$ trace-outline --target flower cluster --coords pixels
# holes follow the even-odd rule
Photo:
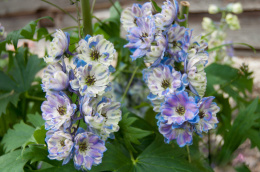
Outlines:
[[[210,5],[209,9],[208,10],[210,14],[213,14],[222,13],[222,17],[220,20],[220,22],[216,22],[212,20],[212,19],[208,17],[204,17],[202,23],[202,29],[203,27],[205,33],[205,37],[207,40],[209,49],[225,44],[231,44],[232,42],[226,40],[227,36],[226,32],[228,28],[229,29],[232,30],[236,30],[240,29],[240,25],[239,20],[236,14],[239,14],[243,12],[242,5],[239,3],[229,3],[225,8],[221,8],[215,5]],[[212,57],[214,61],[226,64],[231,64],[233,60],[231,60],[234,55],[233,50],[233,46],[231,45],[229,46],[224,46],[213,52],[211,52],[211,57]]]
[[[42,116],[45,121],[45,129],[48,130],[46,138],[46,143],[48,147],[49,155],[49,159],[63,160],[63,164],[68,163],[72,158],[77,169],[90,170],[93,165],[97,165],[101,163],[104,151],[106,151],[105,142],[108,138],[113,138],[113,133],[119,130],[118,124],[121,119],[120,103],[112,101],[111,90],[111,85],[109,81],[109,77],[114,68],[110,65],[115,55],[115,50],[113,44],[106,40],[103,36],[99,35],[92,37],[88,35],[78,43],[77,53],[73,54],[69,51],[70,37],[68,33],[59,30],[54,34],[54,38],[50,44],[50,49],[47,57],[43,59],[50,65],[45,69],[42,81],[42,88],[46,95],[46,99],[41,106]],[[69,65],[65,63],[65,57],[74,56],[73,60],[73,64]]]
[[[132,53],[131,58],[134,60],[138,58],[144,58],[144,62],[150,64],[149,68],[143,70],[143,78],[150,91],[148,98],[152,103],[155,111],[159,113],[156,117],[158,121],[159,132],[165,137],[165,142],[168,143],[173,140],[177,140],[178,146],[191,145],[194,132],[200,135],[204,132],[215,128],[218,122],[216,114],[219,110],[218,106],[213,101],[214,97],[203,97],[205,93],[207,81],[206,74],[204,70],[208,60],[208,54],[205,50],[207,45],[201,38],[201,36],[193,36],[191,29],[180,26],[181,21],[178,18],[179,7],[177,1],[172,2],[167,0],[162,7],[160,12],[156,11],[152,3],[148,2],[143,5],[135,4],[130,8],[126,8],[122,13],[121,22],[128,33],[127,38],[129,42],[125,47],[128,47]]]
[[[4,26],[1,25],[1,22],[0,24],[0,42],[4,40],[6,36],[6,34]]]

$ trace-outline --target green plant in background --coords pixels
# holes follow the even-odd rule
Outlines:
[[[211,52],[210,55],[212,59],[212,61],[224,64],[232,64],[232,57],[234,56],[233,47],[232,41],[228,41],[227,38],[227,31],[228,29],[232,30],[236,30],[240,29],[240,23],[238,18],[236,14],[239,14],[243,12],[242,6],[241,3],[237,2],[238,3],[229,3],[226,7],[222,8],[215,5],[210,5],[208,10],[210,14],[216,14],[221,13],[221,17],[220,21],[214,21],[210,18],[208,17],[204,17],[202,23],[202,28],[204,29],[205,35],[204,37],[206,41],[207,40],[209,49],[220,46],[224,44],[229,44],[224,46],[223,46],[218,49]]]
[[[94,16],[93,12],[95,1],[91,4],[86,0],[81,0],[82,15],[80,15],[80,0],[69,0],[77,9],[77,17],[74,17],[63,9],[48,1],[42,0],[66,13],[75,21],[76,25],[61,30],[67,31],[70,36],[69,52],[76,53],[79,46],[78,42],[88,34],[102,35],[113,44],[117,54],[117,60],[113,66],[117,70],[111,74],[112,84],[112,92],[114,99],[121,102],[122,119],[119,123],[120,130],[115,133],[115,139],[108,139],[105,145],[107,149],[104,153],[101,164],[92,167],[91,171],[166,171],[213,171],[212,166],[218,166],[227,165],[234,159],[236,150],[246,139],[250,139],[253,147],[260,149],[259,133],[260,129],[260,103],[258,99],[252,100],[253,79],[247,65],[243,65],[238,69],[223,64],[213,63],[204,68],[207,75],[207,86],[205,96],[214,96],[216,102],[220,108],[220,112],[216,115],[219,121],[217,129],[208,132],[208,140],[194,135],[193,142],[188,152],[173,142],[165,144],[161,135],[159,134],[155,119],[156,114],[146,97],[150,93],[142,79],[142,71],[146,66],[142,59],[137,59],[134,63],[130,59],[130,51],[123,46],[129,42],[121,35],[120,20],[122,9],[119,3],[111,0],[110,17],[102,20]],[[52,171],[77,171],[72,161],[63,166],[61,161],[48,159],[49,152],[45,140],[46,132],[40,109],[42,102],[46,100],[41,88],[41,78],[35,77],[38,72],[46,66],[43,60],[31,53],[28,44],[18,47],[18,40],[23,39],[31,40],[36,42],[42,39],[52,40],[52,33],[48,33],[47,29],[37,27],[38,20],[31,22],[21,29],[8,33],[6,38],[0,44],[1,65],[0,78],[0,132],[1,142],[0,171],[6,172],[15,171],[37,172]],[[208,52],[217,52],[224,47],[223,42],[210,47]],[[151,1],[155,12],[159,13],[161,9],[155,1]],[[72,94],[68,96],[74,103],[78,101],[76,95]],[[229,18],[228,21],[233,28],[237,28],[234,20]],[[11,44],[15,47],[13,51],[6,49],[6,44]],[[209,150],[201,153],[199,144]],[[247,169],[246,164],[240,167],[236,167],[236,170]],[[185,14],[181,9],[183,19],[187,16],[188,9]],[[72,62],[73,55],[65,54]],[[234,8],[233,13],[238,13],[240,8]],[[211,7],[212,11],[219,11],[219,8]],[[86,128],[83,121],[78,126]],[[92,25],[92,20],[96,18],[97,22]],[[216,42],[221,38],[216,37]],[[222,139],[216,141],[217,137]]]

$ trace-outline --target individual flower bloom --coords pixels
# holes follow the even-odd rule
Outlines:
[[[227,13],[226,20],[226,21],[228,25],[231,30],[236,30],[240,29],[240,24],[239,20],[237,16],[229,13],[228,15]]]
[[[177,17],[179,10],[178,2],[175,0],[174,1],[174,3],[173,3],[169,0],[167,0],[162,7],[162,11],[159,13],[155,14],[155,24],[157,28],[164,31],[168,29],[171,24],[177,19]]]
[[[174,70],[171,66],[165,65],[159,65],[159,66],[152,68],[152,70],[147,74],[143,73],[146,78],[144,78],[152,94],[157,96],[160,98],[168,94],[175,93],[177,89],[179,89],[182,85],[181,77],[182,77],[180,72]]]
[[[203,132],[208,132],[208,130],[213,129],[215,128],[217,123],[218,123],[218,119],[217,119],[216,115],[219,111],[220,109],[217,105],[216,103],[212,102],[214,98],[214,97],[210,96],[212,97],[207,97],[203,98],[199,108],[199,112],[198,115],[200,119],[198,123],[195,124],[196,130],[198,134],[199,134]]]
[[[73,116],[77,106],[76,105],[71,103],[71,101],[65,93],[61,92],[57,93],[58,92],[50,92],[47,96],[46,94],[47,101],[44,101],[41,106],[42,116],[45,121],[46,119],[45,125],[45,129],[48,130],[50,129],[57,130],[63,125],[65,129],[70,126],[71,122],[71,117]]]
[[[214,24],[214,23],[211,18],[207,17],[204,17],[202,23],[202,27],[205,31],[210,32],[214,31],[216,28]]]
[[[97,165],[101,163],[102,161],[103,153],[107,150],[105,146],[105,142],[98,137],[98,136],[93,134],[93,133],[88,132],[84,132],[82,133],[78,133],[74,139],[75,143],[75,147],[74,162],[76,169],[81,170],[79,169],[86,170],[91,170],[92,165]]]
[[[201,35],[194,36],[192,35],[193,31],[194,30],[188,30],[190,31],[186,31],[184,35],[184,40],[183,38],[180,42],[182,46],[183,52],[182,50],[182,55],[185,57],[185,54],[189,57],[189,56],[193,56],[197,53],[205,52],[205,48],[206,49],[208,45],[201,37]],[[185,59],[184,57],[184,61]]]
[[[116,132],[119,130],[119,126],[118,124],[121,119],[121,115],[120,104],[119,102],[114,102],[110,99],[106,97],[103,97],[101,101],[97,103],[91,114],[89,112],[84,118],[86,123],[89,124],[92,129],[99,135],[100,135],[103,140],[105,140],[109,137],[111,133]]]
[[[191,124],[187,122],[186,122],[179,126],[177,125],[167,124],[167,122],[163,122],[159,121],[158,124],[159,128],[159,132],[165,137],[165,141],[166,143],[170,143],[170,141],[175,140],[177,141],[177,143],[180,147],[184,147],[186,145],[191,145],[192,143],[193,137],[193,128]]]
[[[227,10],[230,12],[232,12],[236,14],[239,14],[243,12],[243,9],[241,3],[237,2],[238,3],[229,3],[227,6]]]
[[[50,44],[50,48],[48,52],[48,56],[46,57],[44,57],[45,62],[48,63],[54,63],[59,62],[62,58],[63,54],[68,52],[68,50],[70,39],[69,35],[66,31],[65,33],[61,30],[57,30],[54,35],[54,38]]]
[[[153,41],[154,43],[155,35],[155,27],[153,19],[148,17],[141,17],[136,20],[137,27],[135,27],[129,30],[129,35],[127,35],[127,40],[130,42],[123,47],[131,48],[130,49],[133,53],[133,55],[131,55],[132,60],[137,60],[135,59],[140,58],[146,55],[146,53],[150,50],[152,43]]]
[[[165,99],[165,101],[161,107],[161,114],[164,120],[167,121],[167,124],[171,124],[180,125],[187,121],[193,122],[193,121],[197,115],[199,110],[194,98],[193,97],[189,97],[187,92],[183,91],[175,94],[168,95]]]
[[[167,47],[167,51],[169,55],[170,58],[174,58],[175,61],[179,62],[184,61],[183,57],[182,57],[180,52],[182,51],[182,44],[181,40],[184,39],[185,31],[186,33],[186,28],[184,27],[180,27],[179,25],[175,24],[167,31],[166,36],[168,43]]]
[[[153,110],[156,112],[160,112],[160,109],[165,100],[164,98],[158,98],[158,97],[154,99],[150,98],[151,104],[152,102]]]
[[[106,40],[103,36],[104,35],[98,35],[91,37],[88,34],[85,39],[83,39],[79,42],[79,46],[78,50],[80,51],[78,55],[78,58],[85,61],[85,62],[90,63],[97,62],[107,66],[109,66],[113,60],[116,52],[112,43]]]
[[[152,4],[149,2],[146,3],[142,5],[138,4],[133,4],[132,8],[130,7],[125,8],[122,12],[120,20],[125,30],[128,31],[134,27],[138,27],[137,26],[136,22],[137,18],[141,17],[145,17],[149,16],[152,17],[153,9]]]
[[[161,34],[159,34],[155,36],[155,39],[151,46],[150,50],[147,51],[149,52],[147,52],[145,57],[144,58],[144,62],[147,63],[152,63],[153,66],[158,65],[163,58],[164,57],[164,53],[166,49],[166,45],[167,43],[165,37]],[[156,45],[153,45],[154,44]]]
[[[89,94],[93,96],[100,95],[104,93],[109,84],[109,75],[110,73],[108,67],[103,65],[99,63],[94,63],[92,64],[86,64],[85,66],[81,66],[76,69],[76,79],[70,81],[71,88],[77,91],[78,90],[82,96]]]
[[[187,60],[185,63],[184,69],[185,73],[183,76],[185,79],[183,80],[187,80],[186,84],[189,84],[189,87],[193,93],[201,97],[205,94],[207,81],[206,74],[204,70],[206,64],[208,60],[208,53],[204,52],[206,53],[199,53]]]
[[[54,63],[56,64],[52,64],[48,65],[47,69],[44,70],[44,72],[42,82],[43,84],[41,85],[43,90],[43,91],[47,92],[48,91],[62,91],[67,89],[69,85],[69,79],[68,75],[64,71],[64,70],[63,66],[59,63]]]
[[[219,7],[213,4],[211,4],[208,9],[209,14],[217,14],[219,11],[220,13],[220,11]]]
[[[46,134],[46,138],[45,140],[47,144],[48,148],[49,155],[47,156],[51,159],[62,160],[66,159],[70,155],[73,148],[73,144],[72,137],[69,133],[66,133],[62,131],[57,131],[49,130]]]

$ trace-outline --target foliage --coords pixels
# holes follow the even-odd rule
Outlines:
[[[115,139],[106,141],[106,150],[101,164],[92,168],[92,172],[107,171],[147,171],[151,172],[164,171],[213,171],[211,164],[219,166],[229,164],[235,156],[236,150],[246,139],[250,139],[252,147],[260,148],[260,100],[252,97],[253,85],[253,78],[248,66],[243,64],[239,69],[230,65],[217,63],[209,64],[205,69],[207,76],[207,83],[206,96],[214,96],[217,103],[220,107],[220,111],[217,115],[219,121],[217,129],[211,132],[209,136],[220,136],[221,142],[209,142],[214,149],[209,150],[209,158],[205,158],[205,153],[200,151],[199,146],[205,141],[198,137],[194,137],[193,144],[190,148],[191,163],[189,163],[186,148],[181,148],[176,144],[172,142],[165,144],[163,138],[159,133],[155,120],[156,115],[146,98],[149,92],[142,80],[142,69],[146,68],[143,59],[138,59],[136,63],[130,60],[130,51],[123,47],[127,42],[125,38],[121,37],[120,18],[122,9],[118,1],[110,7],[110,17],[104,20],[97,18],[98,22],[94,24],[94,35],[102,34],[107,39],[113,43],[118,54],[118,62],[115,67],[117,71],[112,74],[115,99],[120,100],[126,91],[125,99],[122,103],[123,116],[119,124],[120,129],[115,135]],[[37,24],[42,18],[29,23],[21,29],[9,33],[4,41],[0,42],[0,61],[7,60],[1,57],[8,56],[8,63],[0,68],[0,137],[1,141],[0,152],[0,171],[7,172],[11,171],[16,172],[24,171],[29,172],[55,172],[64,171],[77,172],[72,161],[63,166],[61,161],[48,159],[49,153],[45,142],[46,132],[40,109],[41,104],[45,99],[41,87],[41,78],[36,77],[37,73],[45,67],[43,60],[36,55],[31,53],[26,43],[19,47],[19,39],[31,40],[36,42],[42,39],[51,40],[52,36],[46,28],[38,28]],[[81,29],[74,28],[69,31],[71,38],[70,52],[75,52],[79,39],[78,34]],[[225,44],[210,46],[209,52],[218,54]],[[247,166],[244,164],[234,169],[238,171],[250,171]],[[135,69],[136,73],[130,86],[129,90],[125,90]],[[162,10],[156,3],[152,1],[154,7],[158,12]],[[5,49],[7,44],[14,45],[14,50]],[[72,94],[73,104],[78,100]],[[50,16],[43,18],[53,20]],[[218,59],[221,59],[221,55],[217,55]],[[206,35],[205,39],[210,39]],[[206,147],[211,145],[203,145]]]

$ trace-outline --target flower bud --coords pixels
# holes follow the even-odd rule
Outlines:
[[[213,4],[212,3],[209,7],[208,12],[211,14],[216,14],[220,11],[218,6],[217,6]]]
[[[209,32],[214,30],[215,28],[213,21],[209,18],[208,17],[204,17],[202,23],[202,28],[207,31],[209,31]]]
[[[236,30],[240,29],[240,24],[237,16],[229,13],[226,17],[226,21],[229,26],[230,29],[232,30]]]
[[[236,14],[239,14],[243,12],[243,9],[241,3],[237,2],[239,3],[234,3],[232,8],[232,12]]]

